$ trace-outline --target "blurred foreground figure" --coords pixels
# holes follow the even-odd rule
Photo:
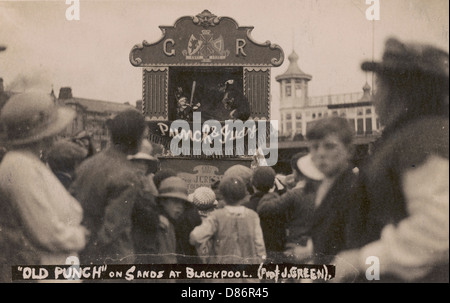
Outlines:
[[[12,96],[1,111],[0,120],[3,125],[5,142],[9,149],[0,165],[0,281],[11,282],[11,265],[55,265],[66,264],[66,257],[77,256],[77,252],[84,248],[88,231],[80,224],[83,216],[81,205],[67,191],[63,185],[46,165],[42,162],[41,157],[51,146],[56,135],[65,129],[76,115],[71,109],[56,107],[50,95],[30,93],[25,93]]]
[[[92,235],[86,247],[80,254],[81,264],[103,264],[134,263],[133,223],[132,217],[136,202],[147,199],[144,189],[145,185],[143,175],[133,163],[127,159],[127,156],[136,154],[140,147],[146,131],[145,121],[143,115],[137,111],[131,109],[119,113],[113,119],[106,121],[111,134],[111,147],[86,159],[77,169],[75,179],[71,187],[71,191],[81,204],[84,210],[83,224],[88,228]],[[154,228],[154,232],[158,221],[155,221]],[[155,201],[149,201],[149,205]]]
[[[359,190],[353,199],[351,223],[348,227],[347,247],[351,249],[341,253],[335,258],[337,282],[377,280],[381,282],[449,282],[449,93],[449,54],[430,45],[406,44],[394,39],[389,39],[386,44],[382,62],[367,62],[362,65],[363,70],[376,72],[378,85],[374,101],[381,122],[384,126],[383,135],[368,163],[360,171]],[[380,272],[372,270],[366,271],[373,262],[373,257],[379,258]]]

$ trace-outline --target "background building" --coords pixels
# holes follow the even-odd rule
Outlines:
[[[83,131],[85,131],[92,136],[92,140],[95,148],[97,151],[105,148],[109,141],[109,133],[105,121],[119,112],[129,108],[134,108],[128,103],[120,103],[104,101],[89,99],[73,97],[71,87],[61,87],[57,101],[61,105],[70,106],[76,110],[77,114],[71,125],[69,125],[65,132],[65,136],[70,137],[74,136]]]
[[[303,72],[298,65],[298,56],[294,51],[288,56],[289,66],[285,72],[275,78],[280,84],[280,92],[279,109],[280,113],[278,155],[278,164],[274,167],[277,172],[291,174],[290,159],[295,154],[301,152],[306,154],[308,150],[307,143],[304,139],[309,128],[314,121],[330,116],[338,116],[346,118],[355,131],[355,138],[354,143],[355,147],[354,164],[358,167],[368,154],[370,145],[379,136],[381,131],[379,121],[372,100],[371,87],[366,83],[363,87],[361,92],[320,96],[312,97],[308,95],[308,82],[312,80],[312,75]]]
[[[345,117],[353,128],[357,136],[370,136],[375,135],[379,132],[380,127],[372,101],[371,88],[366,82],[361,92],[311,97],[308,94],[308,82],[312,80],[312,76],[302,71],[298,65],[298,55],[293,51],[288,58],[290,63],[286,72],[276,77],[276,79],[280,84],[280,122],[279,126],[280,140],[302,140],[306,134],[311,123],[319,119],[329,116],[336,116]]]

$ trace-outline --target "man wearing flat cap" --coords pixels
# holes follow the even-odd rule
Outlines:
[[[449,282],[449,97],[449,53],[429,45],[400,42],[392,38],[387,40],[382,62],[366,62],[362,64],[362,70],[375,72],[377,77],[377,91],[374,98],[377,113],[384,128],[382,137],[376,144],[374,152],[368,162],[360,171],[359,186],[352,199],[353,206],[349,218],[347,245],[348,250],[341,253],[335,258],[336,270],[336,281],[423,282]],[[367,263],[368,257],[377,257],[380,265],[379,275],[373,272],[365,273],[372,261]]]

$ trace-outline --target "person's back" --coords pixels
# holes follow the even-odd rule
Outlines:
[[[286,221],[286,243],[304,246],[308,238],[310,237],[309,232],[311,220],[314,212],[314,204],[315,190],[307,191],[303,188],[294,188],[289,190],[280,197],[280,206],[285,214],[284,220]],[[310,188],[317,188],[318,184],[311,180]]]
[[[190,239],[191,244],[196,245],[200,245],[208,241],[212,241],[212,245],[213,255],[209,263],[231,264],[248,263],[261,263],[265,258],[266,252],[258,214],[254,211],[241,205],[240,202],[245,198],[246,192],[245,185],[240,177],[232,177],[228,176],[223,178],[220,184],[220,190],[227,204],[225,207],[215,210],[198,226],[191,232]]]
[[[259,215],[261,228],[263,233],[263,237],[267,253],[268,259],[272,259],[275,261],[281,260],[281,254],[284,250],[286,239],[286,226],[285,213],[280,209],[279,204],[281,203],[281,199],[278,193],[270,192],[262,196],[257,207],[257,214]]]
[[[136,169],[126,158],[126,156],[113,148],[110,148],[91,157],[81,164],[76,173],[76,179],[71,187],[71,192],[81,202],[85,215],[82,223],[91,231],[92,235],[87,247],[80,255],[85,260],[101,262],[107,257],[120,258],[133,252],[130,232],[131,228],[131,214],[133,203],[137,198],[143,186]]]
[[[258,263],[262,261],[261,249],[256,242],[256,238],[261,237],[260,222],[257,213],[243,206],[232,206],[228,205],[223,208],[217,210],[210,214],[206,220],[214,223],[217,229],[215,234],[212,238],[213,244],[213,248],[215,255],[215,259],[212,263],[228,264],[251,263]]]
[[[145,122],[142,114],[134,110],[127,110],[120,113],[107,123],[111,131],[112,146],[104,151],[89,158],[79,166],[76,172],[76,178],[71,187],[71,192],[80,202],[83,207],[85,215],[83,222],[92,233],[90,240],[85,250],[80,255],[83,263],[129,263],[133,261],[132,220],[132,213],[136,200],[142,199],[144,184],[140,174],[135,166],[127,159],[127,155],[136,153],[141,143],[145,128]]]

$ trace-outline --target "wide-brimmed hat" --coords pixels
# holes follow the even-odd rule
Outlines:
[[[449,75],[449,53],[430,45],[415,43],[403,43],[394,38],[389,38],[386,42],[383,57],[381,62],[363,62],[361,68],[365,71],[373,71],[381,74],[386,73],[396,73],[419,72],[448,81]]]
[[[14,146],[37,142],[45,138],[51,137],[56,135],[63,131],[72,121],[75,118],[76,112],[69,108],[57,106],[54,100],[49,94],[37,93],[23,93],[12,95],[2,109],[0,115],[0,122],[2,126],[2,133],[0,137],[4,144]]]
[[[179,177],[170,177],[165,179],[161,182],[161,183],[158,190],[159,193],[158,198],[172,198],[179,199],[184,201],[189,202],[187,185],[185,181]]]
[[[307,155],[302,157],[297,161],[297,165],[300,171],[307,177],[311,179],[316,181],[320,181],[324,179],[324,174],[317,169],[317,168],[312,161],[311,154],[307,154]]]

